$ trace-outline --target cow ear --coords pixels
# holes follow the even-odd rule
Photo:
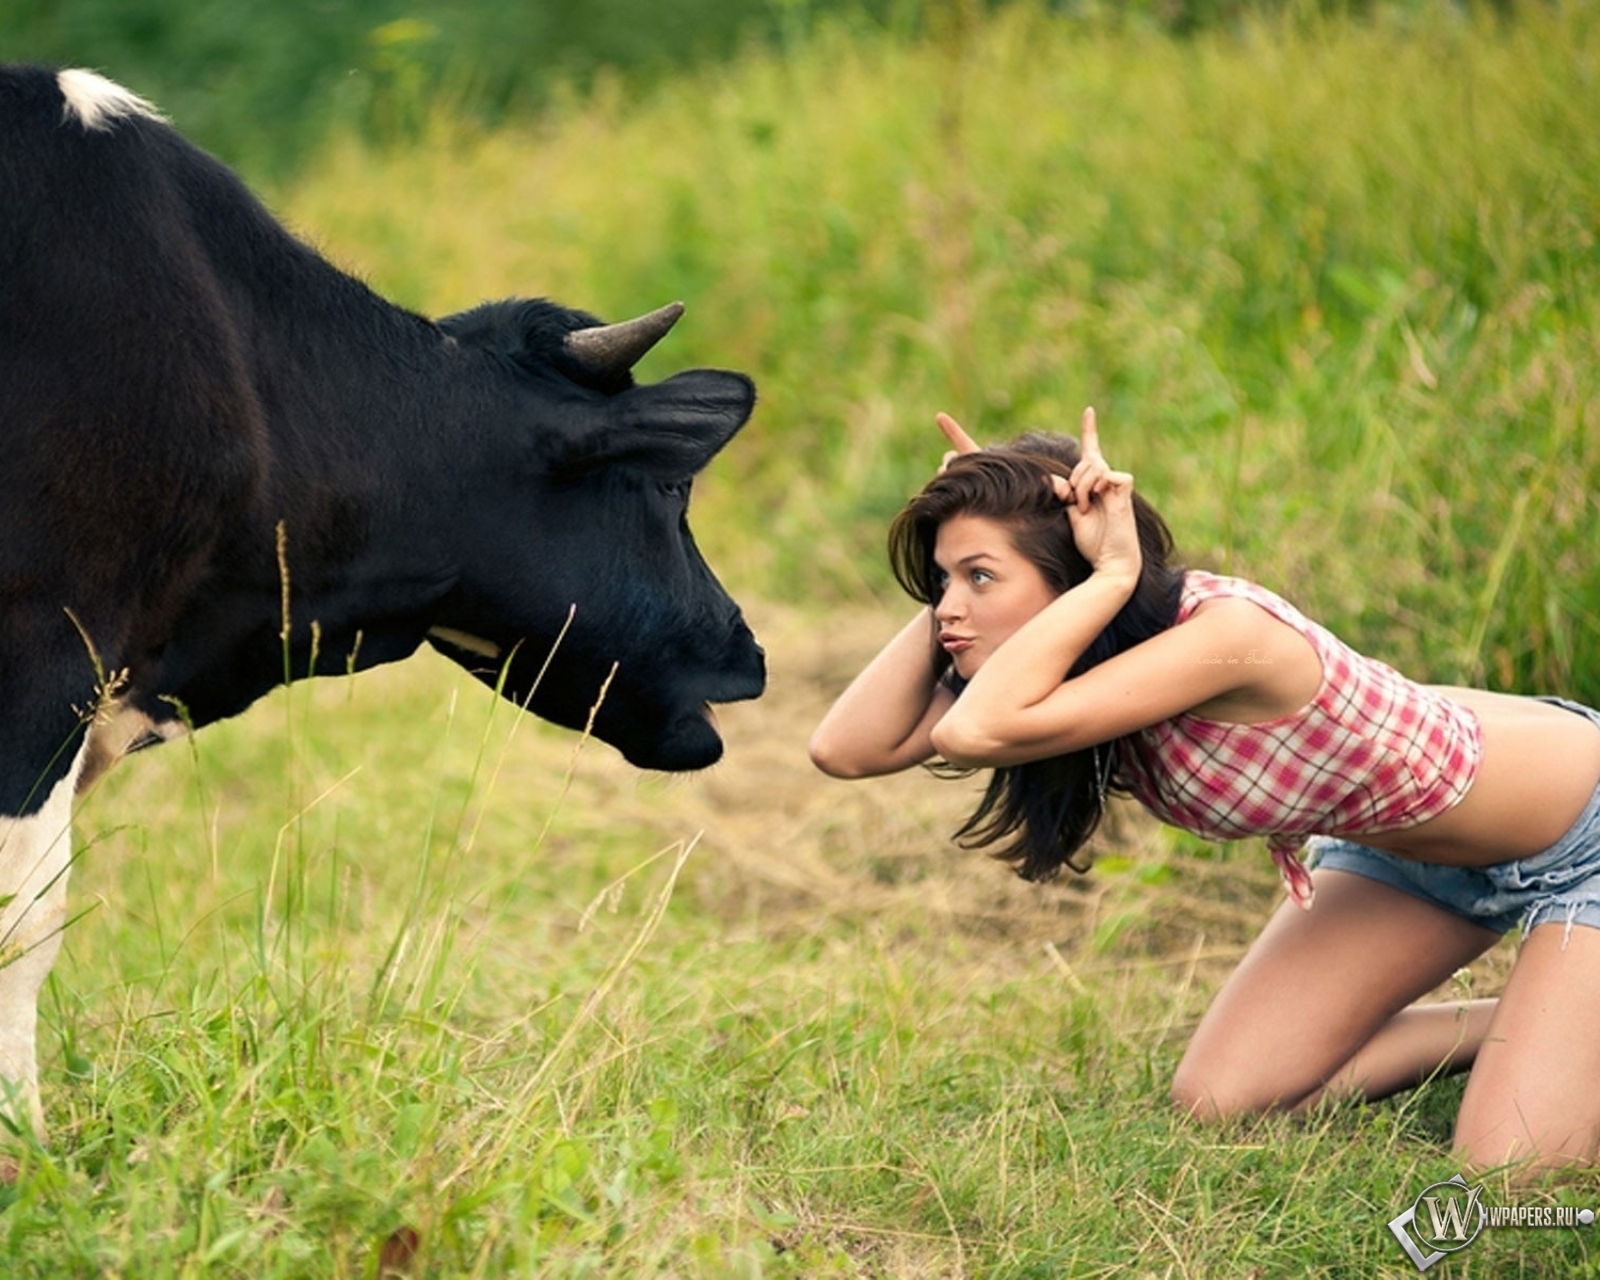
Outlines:
[[[661,480],[685,480],[698,473],[749,419],[757,396],[751,379],[737,373],[702,369],[683,372],[656,384],[633,387],[606,400],[603,420],[570,444],[562,463],[566,468],[583,469],[616,463],[641,469]]]

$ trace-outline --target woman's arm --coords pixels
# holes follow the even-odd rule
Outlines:
[[[1305,638],[1249,600],[1214,600],[1201,605],[1187,620],[1112,657],[1069,681],[1063,676],[1081,653],[1094,611],[1091,580],[1056,600],[1004,643],[977,674],[931,736],[935,749],[950,763],[964,767],[1001,767],[1068,753],[1121,737],[1186,712],[1233,723],[1253,723],[1295,713],[1315,694],[1322,677],[1320,659]]]
[[[1305,639],[1248,601],[1215,601],[1201,606],[1186,622],[1129,649],[1069,681],[1066,675],[1132,596],[1142,569],[1129,473],[1110,470],[1101,452],[1093,409],[1083,415],[1082,458],[1070,476],[1054,481],[1079,549],[1092,568],[1090,576],[1045,607],[1008,638],[974,676],[959,699],[929,735],[933,746],[949,763],[966,767],[1001,767],[1062,754],[1123,736],[1184,712],[1248,721],[1296,711],[1320,683],[1320,662]]]
[[[861,778],[900,771],[932,758],[931,729],[954,701],[954,694],[937,679],[935,633],[930,609],[924,608],[892,639],[846,689],[811,736],[809,747],[810,760],[823,772],[840,778]],[[943,455],[940,472],[957,456],[980,451],[980,447],[951,416],[940,413],[935,420],[952,448]]]
[[[958,766],[978,767],[1017,763],[1057,752],[1041,749],[1058,736],[1057,716],[1040,712],[1063,686],[1069,671],[1131,597],[1137,578],[1096,573],[1061,595],[1011,635],[973,677],[949,711],[930,732],[932,746],[945,759]]]
[[[896,772],[929,759],[934,753],[930,731],[952,704],[955,696],[938,679],[935,669],[934,633],[929,612],[925,607],[887,644],[844,691],[810,737],[810,759],[823,772],[840,778],[860,778]]]
[[[874,659],[840,697],[811,738],[810,757],[823,772],[850,779],[899,771],[937,755],[960,767],[1000,767],[1063,754],[1114,739],[1187,711],[1245,723],[1290,713],[1304,704],[1320,683],[1320,662],[1306,640],[1248,600],[1217,600],[1201,605],[1188,620],[1068,681],[1065,675],[1131,596],[1141,564],[1132,506],[1132,476],[1110,470],[1100,452],[1093,410],[1086,411],[1083,425],[1084,457],[1071,475],[1054,482],[1079,548],[1093,569],[1089,578],[1053,601],[1007,639],[975,674],[958,699],[936,676],[932,620],[925,608]],[[960,453],[976,448],[957,424],[941,417],[940,425]]]
[[[1052,478],[1077,546],[1092,570],[1087,580],[1063,593],[1015,632],[974,676],[957,704],[931,734],[935,748],[956,765],[993,764],[1018,747],[1031,752],[1036,744],[1020,731],[1025,717],[1061,687],[1067,673],[1131,598],[1141,577],[1142,559],[1133,504],[1133,477],[1109,467],[1099,445],[1096,415],[1091,407],[1082,415],[1080,460],[1070,475]]]

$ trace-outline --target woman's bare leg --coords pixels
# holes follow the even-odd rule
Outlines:
[[[1318,870],[1315,907],[1307,912],[1288,902],[1277,911],[1203,1018],[1175,1075],[1172,1094],[1178,1104],[1197,1116],[1212,1117],[1294,1107],[1332,1090],[1384,1092],[1417,1082],[1464,1053],[1475,1054],[1487,1026],[1487,1006],[1469,1007],[1460,1027],[1453,1014],[1400,1015],[1405,1008],[1497,942],[1499,935],[1387,885],[1349,872]]]
[[[1498,1004],[1496,997],[1466,1001],[1451,1001],[1410,1005],[1391,1017],[1324,1086],[1303,1098],[1295,1109],[1307,1110],[1322,1099],[1357,1095],[1374,1100],[1416,1086],[1432,1076],[1453,1074],[1471,1067],[1486,1036]]]
[[[1472,1166],[1483,1168],[1521,1162],[1528,1171],[1595,1162],[1600,1146],[1600,1018],[1596,1014],[1596,993],[1600,991],[1600,929],[1552,922],[1534,928],[1525,939],[1480,1050],[1462,1102],[1455,1138],[1456,1153]]]

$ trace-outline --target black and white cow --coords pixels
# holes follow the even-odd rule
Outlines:
[[[678,304],[616,326],[544,301],[499,301],[434,323],[389,304],[289,235],[226,168],[179,137],[145,101],[91,72],[16,66],[0,68],[0,1071],[4,1116],[41,1130],[34,1047],[37,996],[61,942],[73,794],[118,755],[238,712],[288,677],[346,672],[409,656],[424,640],[549,721],[582,729],[604,687],[592,730],[640,767],[678,771],[711,765],[723,747],[708,704],[758,697],[765,683],[764,657],[739,612],[700,557],[685,519],[691,480],[752,414],[754,386],[738,373],[694,369],[653,385],[636,385],[630,368],[678,319]]]

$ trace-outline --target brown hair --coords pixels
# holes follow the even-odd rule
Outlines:
[[[1075,544],[1062,502],[1055,495],[1048,477],[1068,474],[1081,457],[1078,441],[1062,435],[1032,432],[1010,443],[956,458],[898,514],[889,531],[889,557],[895,577],[912,598],[934,607],[943,593],[933,550],[940,526],[955,515],[976,515],[1005,523],[1015,549],[1036,565],[1054,590],[1062,593],[1085,580],[1092,571]],[[1090,864],[1081,851],[1101,820],[1105,790],[1128,791],[1127,770],[1143,766],[1132,735],[1061,756],[995,769],[983,799],[955,835],[962,848],[983,847],[1010,839],[992,854],[1031,881],[1052,879],[1064,865],[1082,873]],[[1141,576],[1129,600],[1068,672],[1068,679],[1175,624],[1184,571],[1172,563],[1175,545],[1165,523],[1151,505],[1135,493],[1134,511],[1142,555]],[[949,655],[934,645],[943,680],[959,693],[964,684],[950,667]],[[944,776],[968,776],[972,771],[936,762],[934,770]]]

